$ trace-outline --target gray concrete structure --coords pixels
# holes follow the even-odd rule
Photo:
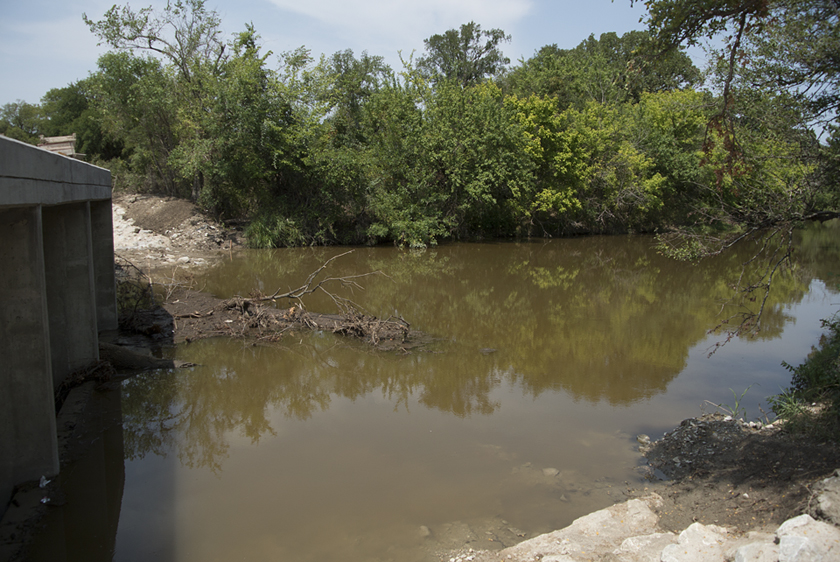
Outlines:
[[[75,371],[99,360],[98,332],[117,328],[116,293],[114,271],[110,171],[0,136],[0,516],[4,512],[14,486],[22,482],[56,474],[59,469],[53,389]]]

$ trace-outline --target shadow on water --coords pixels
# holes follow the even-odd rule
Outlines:
[[[58,491],[51,496],[47,514],[41,523],[43,527],[26,559],[35,562],[83,561],[88,562],[111,562],[116,548],[117,529],[121,511],[125,479],[123,436],[121,425],[121,392],[118,388],[102,392],[92,392],[89,397],[88,408],[89,415],[74,430],[72,449],[73,458],[63,464],[61,474],[56,478]]]
[[[136,481],[132,474],[126,475],[126,463],[135,447],[130,441],[126,447],[123,410],[125,406],[124,377],[151,370],[174,367],[172,360],[152,355],[148,346],[159,356],[162,349],[172,349],[172,330],[159,328],[172,325],[174,319],[161,307],[153,307],[152,288],[140,271],[119,261],[117,268],[120,325],[127,330],[100,333],[100,360],[109,362],[120,374],[110,381],[98,384],[91,382],[63,391],[57,422],[61,472],[44,492],[48,499],[46,516],[38,523],[40,529],[24,558],[32,562],[113,561],[118,548],[118,536],[125,534],[120,528],[134,509],[124,510],[125,481]],[[158,484],[157,512],[165,516],[172,508],[161,503],[161,499],[173,498],[171,478],[163,478]],[[155,541],[155,549],[150,552],[156,560],[175,560],[174,542]],[[161,524],[153,511],[142,526],[151,527],[151,521]],[[150,559],[123,557],[121,559]]]

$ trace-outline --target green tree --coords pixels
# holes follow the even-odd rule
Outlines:
[[[818,192],[833,188],[834,181],[825,177],[820,182],[813,172],[820,151],[812,126],[815,118],[822,116],[833,122],[837,96],[837,73],[840,68],[832,53],[840,51],[837,35],[839,18],[835,3],[829,0],[790,1],[786,0],[707,0],[698,3],[681,0],[651,0],[645,3],[649,10],[648,27],[654,39],[655,54],[682,45],[691,45],[731,31],[723,51],[718,53],[713,66],[712,85],[719,93],[717,109],[709,118],[704,148],[706,168],[714,174],[707,183],[709,190],[731,195],[723,198],[723,214],[713,218],[753,227],[800,220],[819,211],[810,205],[821,198]]]
[[[634,134],[631,105],[602,104],[591,101],[580,110],[573,108],[558,112],[555,98],[532,96],[528,98],[509,96],[506,101],[525,130],[529,141],[526,149],[536,165],[536,191],[529,210],[534,223],[546,234],[559,234],[648,230],[657,223],[667,192],[667,182]]]
[[[150,7],[134,11],[128,6],[114,6],[97,22],[83,15],[83,19],[100,41],[111,46],[118,53],[147,53],[146,72],[157,62],[158,71],[146,74],[135,84],[129,98],[122,97],[120,101],[135,105],[134,109],[122,104],[124,114],[135,114],[132,125],[143,124],[144,133],[134,136],[135,156],[141,157],[131,167],[136,171],[152,166],[152,186],[161,186],[163,191],[173,195],[189,194],[194,201],[199,199],[204,183],[200,170],[193,165],[194,176],[184,178],[186,168],[175,171],[169,162],[170,154],[177,148],[183,138],[194,139],[200,129],[199,118],[213,101],[212,89],[220,73],[221,65],[226,61],[225,46],[221,40],[220,20],[216,12],[205,8],[204,0],[179,0],[168,3],[161,12]],[[112,89],[104,88],[99,91],[106,96],[111,95]],[[154,113],[152,118],[137,113]],[[119,91],[125,87],[111,83]],[[182,164],[188,161],[183,158],[176,158]],[[151,57],[157,54],[161,59]]]
[[[592,35],[573,49],[563,50],[552,44],[541,48],[531,59],[524,61],[504,78],[506,89],[522,98],[532,94],[557,97],[561,110],[573,105],[579,109],[587,102],[620,103],[639,100],[643,92],[670,91],[692,87],[700,83],[700,73],[686,54],[679,50],[669,50],[664,56],[654,59],[645,59],[640,56],[641,51],[651,41],[647,32],[631,31],[619,37],[616,33],[604,33],[597,39]]]
[[[434,35],[424,41],[427,54],[418,61],[418,65],[435,81],[446,80],[453,80],[465,87],[476,84],[486,79],[498,76],[510,62],[500,49],[500,43],[510,41],[511,37],[499,29],[484,31],[474,21],[461,25],[459,30],[451,29],[442,34]]]
[[[838,11],[833,0],[704,0],[700,2],[681,0],[648,0],[648,27],[654,41],[650,56],[656,56],[669,49],[727,36],[712,62],[712,86],[719,95],[706,127],[700,184],[702,193],[695,203],[693,228],[681,230],[663,240],[664,249],[679,256],[695,257],[724,251],[740,239],[757,237],[762,240],[760,254],[751,261],[766,264],[762,270],[747,277],[739,289],[762,304],[731,330],[735,333],[760,330],[762,313],[774,280],[790,261],[793,227],[811,217],[836,217],[837,208],[818,209],[815,203],[836,205],[836,197],[825,195],[836,192],[836,179],[827,165],[832,148],[819,146],[813,124],[821,118],[831,129],[837,97]]]
[[[170,157],[169,163],[185,181],[200,181],[197,200],[202,206],[218,215],[227,217],[248,214],[254,206],[271,199],[279,190],[285,189],[283,173],[289,168],[285,156],[289,149],[286,131],[294,122],[291,107],[279,90],[275,74],[265,67],[269,53],[261,55],[255,30],[249,25],[230,45],[231,54],[218,68],[196,65],[193,73],[202,86],[201,104],[184,103],[186,116],[179,122],[180,142]]]
[[[449,237],[470,237],[513,233],[521,216],[521,205],[531,196],[533,163],[523,148],[527,140],[508,107],[504,104],[501,89],[489,82],[465,88],[455,81],[442,82],[430,91],[417,68],[408,68],[401,82],[394,82],[377,97],[371,107],[371,127],[379,175],[375,179],[369,196],[372,221],[369,231],[373,239],[391,239],[408,246],[424,246]]]
[[[631,112],[630,134],[636,147],[647,155],[653,162],[654,170],[664,178],[663,197],[667,204],[663,207],[663,222],[672,225],[685,224],[690,221],[688,214],[696,210],[696,203],[703,198],[702,175],[703,153],[702,149],[713,100],[711,94],[687,89],[657,93],[644,93]]]
[[[391,70],[381,57],[368,55],[365,51],[357,59],[350,49],[323,59],[318,66],[321,77],[321,88],[317,91],[326,114],[322,122],[313,127],[315,135],[308,163],[319,182],[318,230],[332,224],[333,235],[346,242],[357,242],[365,239],[367,223],[365,213],[367,192],[371,181],[373,162],[367,106],[391,77]]]
[[[44,116],[44,135],[51,136],[76,135],[76,151],[86,155],[89,161],[109,161],[120,156],[123,148],[122,143],[106,136],[101,127],[102,116],[91,105],[91,79],[84,79],[62,88],[50,89],[41,100],[42,111]]]
[[[98,61],[98,71],[90,79],[92,102],[101,119],[101,125],[106,134],[124,144],[123,158],[126,165],[114,173],[117,186],[124,187],[129,186],[141,191],[152,191],[168,195],[189,197],[191,186],[182,184],[168,164],[169,157],[179,142],[176,134],[177,106],[171,79],[161,62],[151,57],[140,57],[124,52],[104,54]]]
[[[451,233],[469,235],[484,234],[497,235],[510,233],[513,226],[513,219],[521,201],[527,199],[532,188],[532,163],[524,149],[526,140],[521,128],[503,102],[503,95],[500,88],[490,82],[464,89],[452,82],[437,87],[433,104],[427,110],[424,120],[424,135],[421,140],[425,155],[425,180],[432,193],[440,198],[443,221],[451,221]]]
[[[197,61],[210,61],[217,68],[223,59],[226,47],[221,38],[220,19],[216,11],[206,9],[204,0],[169,0],[162,12],[156,12],[150,7],[134,11],[128,6],[114,6],[105,13],[102,20],[94,21],[83,14],[83,19],[100,41],[119,51],[148,51],[159,54],[177,67],[182,77],[189,82],[193,73],[192,65]]]
[[[265,66],[270,53],[260,53],[259,37],[251,24],[228,43],[221,42],[220,20],[215,11],[208,10],[202,0],[180,0],[168,3],[161,12],[148,7],[135,12],[129,7],[113,7],[97,23],[84,17],[93,32],[117,51],[101,57],[93,104],[101,112],[106,130],[115,138],[122,139],[128,150],[128,171],[147,180],[144,187],[168,194],[189,197],[218,216],[228,217],[252,214],[283,194],[292,191],[300,159],[293,146],[292,133],[297,121],[275,74]]]
[[[17,102],[8,103],[0,108],[0,133],[11,138],[32,144],[37,144],[39,139],[39,135],[42,134],[42,123],[41,110],[39,106],[27,103],[19,99]]]
[[[368,240],[395,240],[404,244],[419,246],[447,236],[447,229],[440,223],[436,208],[430,208],[424,204],[429,193],[425,190],[424,175],[425,150],[418,141],[424,134],[424,110],[431,101],[432,91],[415,66],[409,60],[399,77],[392,75],[366,106],[365,114],[372,158],[374,162],[374,174],[370,182],[367,197],[370,224],[366,232]]]
[[[297,245],[305,243],[359,243],[367,240],[366,196],[371,180],[372,157],[366,107],[392,73],[382,58],[363,54],[357,59],[351,50],[338,52],[330,57],[322,56],[317,65],[312,65],[312,58],[304,48],[284,55],[284,66],[278,86],[290,101],[296,116],[294,126],[286,129],[290,149],[298,153],[295,181],[289,188],[277,192],[274,204],[265,208],[252,231],[265,241],[259,245]]]

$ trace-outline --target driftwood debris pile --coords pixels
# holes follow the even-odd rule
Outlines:
[[[228,299],[217,299],[207,294],[185,289],[174,294],[174,298],[163,304],[163,308],[171,319],[171,326],[161,326],[161,333],[171,332],[173,343],[187,342],[208,337],[228,337],[248,339],[258,343],[271,343],[280,341],[287,333],[304,330],[321,330],[360,339],[379,349],[386,350],[407,349],[416,345],[411,338],[417,334],[412,331],[409,324],[400,318],[381,319],[350,309],[341,314],[320,314],[307,311],[299,304],[285,308],[279,308],[255,298],[236,297]]]
[[[177,282],[155,283],[151,277],[125,259],[118,270],[120,282],[121,324],[123,328],[148,336],[162,344],[174,344],[215,337],[228,337],[245,339],[257,344],[277,343],[288,334],[298,331],[311,330],[330,332],[361,340],[379,350],[404,352],[429,342],[428,336],[413,330],[403,318],[393,317],[382,319],[364,313],[352,302],[338,296],[326,288],[330,285],[362,289],[357,280],[372,275],[383,275],[379,271],[350,276],[317,278],[332,262],[353,250],[331,257],[311,274],[300,287],[283,293],[279,290],[269,296],[261,294],[223,299],[193,289],[191,284]],[[306,311],[302,298],[316,292],[322,292],[331,298],[340,313],[322,314]],[[159,298],[162,293],[162,305]]]

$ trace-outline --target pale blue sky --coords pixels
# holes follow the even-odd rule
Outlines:
[[[628,0],[393,0],[207,0],[206,5],[220,14],[226,36],[241,31],[251,21],[261,37],[264,49],[279,53],[305,45],[316,56],[351,48],[357,55],[366,49],[370,55],[382,55],[393,68],[399,68],[398,52],[423,54],[423,39],[472,20],[481,25],[483,29],[500,28],[512,36],[512,42],[502,47],[514,65],[521,58],[529,58],[542,46],[555,43],[562,48],[572,48],[590,35],[613,31],[619,34],[645,27],[638,21],[647,14],[641,1],[631,8]],[[97,41],[82,20],[82,13],[99,20],[115,0],[0,0],[0,106],[19,99],[36,104],[47,91],[84,78],[95,69],[97,58],[107,50],[96,45]],[[129,3],[135,10],[149,5],[163,7],[166,0],[135,0]]]

